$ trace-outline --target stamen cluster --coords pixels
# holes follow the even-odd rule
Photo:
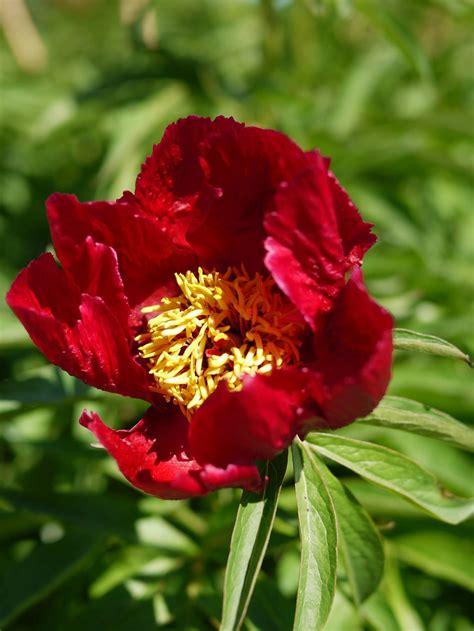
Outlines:
[[[151,389],[178,405],[188,419],[216,389],[220,380],[225,379],[230,390],[242,387],[242,376],[268,373],[284,365],[298,363],[300,356],[301,338],[304,326],[296,312],[281,293],[270,276],[264,278],[260,274],[250,277],[244,269],[228,268],[224,275],[216,271],[206,273],[199,267],[197,275],[190,271],[174,275],[181,293],[177,296],[164,298],[160,304],[147,307],[142,312],[155,314],[148,322],[148,331],[137,337],[141,357],[146,360],[155,382]]]

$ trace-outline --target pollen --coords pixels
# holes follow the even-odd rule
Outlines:
[[[216,389],[219,382],[225,380],[230,391],[241,389],[243,375],[268,374],[282,366],[299,363],[304,325],[296,311],[288,302],[270,276],[249,276],[245,269],[229,268],[224,274],[214,271],[206,274],[200,267],[196,274],[190,271],[174,275],[180,292],[177,296],[163,298],[160,304],[146,307],[142,311],[150,316],[146,332],[136,337],[140,355],[146,363],[154,381],[151,390],[164,396],[167,401],[177,404],[188,419]]]

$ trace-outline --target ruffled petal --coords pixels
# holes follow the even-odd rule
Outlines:
[[[106,426],[96,414],[84,411],[80,420],[81,424],[91,430],[100,442],[115,459],[122,473],[132,485],[152,495],[165,499],[181,499],[194,496],[199,496],[222,487],[240,487],[257,492],[263,485],[256,465],[240,466],[232,464],[225,468],[220,468],[210,465],[201,466],[189,455],[188,436],[189,423],[179,411],[158,412],[155,408],[150,408],[144,416],[132,429],[115,431]]]
[[[230,118],[219,117],[213,120],[189,116],[168,127],[162,140],[145,163],[138,179],[135,194],[143,206],[156,216],[173,224],[178,221],[181,227],[187,224],[186,239],[198,255],[203,267],[223,269],[244,264],[250,273],[263,269],[264,246],[263,216],[281,182],[289,180],[306,167],[307,158],[303,151],[287,137],[275,131],[246,127]]]
[[[392,341],[393,319],[388,313],[369,297],[363,284],[360,271],[356,270],[344,290],[340,292],[332,311],[319,321],[313,340],[312,349],[313,360],[306,363],[309,370],[309,391],[314,402],[316,417],[305,425],[305,431],[311,427],[334,428],[340,427],[368,414],[374,409],[384,395],[391,377],[393,345]]]
[[[130,350],[132,341],[129,336],[127,321],[127,305],[117,268],[115,253],[107,247],[87,240],[79,254],[78,260],[83,266],[79,279],[81,287],[75,283],[68,272],[58,267],[51,254],[43,254],[19,274],[7,295],[7,302],[24,326],[35,344],[48,359],[72,375],[95,387],[129,396],[150,399],[147,373],[134,359]]]
[[[365,253],[377,240],[376,235],[371,232],[372,224],[363,221],[357,209],[346,192],[341,186],[333,174],[329,171],[329,181],[340,234],[343,246],[346,264],[346,270],[360,264]]]
[[[116,202],[93,202],[81,203],[75,196],[56,193],[47,200],[48,217],[54,246],[59,260],[64,268],[75,274],[81,271],[75,263],[78,257],[77,252],[87,237],[112,248],[116,252],[121,276],[130,306],[136,310],[138,320],[140,307],[151,302],[158,302],[165,295],[173,295],[176,291],[174,276],[175,272],[185,271],[195,266],[196,260],[190,249],[177,244],[170,238],[165,225],[161,224],[156,218],[145,213],[130,195]]]
[[[286,368],[274,371],[270,376],[257,375],[253,377],[248,376],[243,379],[243,388],[239,391],[230,391],[225,382],[221,382],[214,393],[210,396],[192,418],[190,429],[190,443],[194,457],[198,462],[207,463],[222,467],[230,463],[245,465],[260,460],[269,460],[289,445],[301,427],[300,406],[305,397],[306,375],[299,369]]]
[[[265,226],[268,236],[265,242],[266,253],[265,264],[279,286],[295,305],[310,326],[314,329],[316,316],[320,313],[330,310],[334,297],[344,285],[345,260],[343,247],[333,203],[331,188],[324,159],[320,155],[318,162],[315,155],[313,168],[294,180],[290,185],[282,188],[275,199],[275,210],[265,217]]]
[[[282,290],[297,307],[311,328],[315,329],[317,315],[331,310],[333,300],[344,285],[346,273],[361,262],[364,254],[377,239],[371,232],[371,224],[363,222],[357,210],[332,173],[328,171],[329,162],[316,151],[306,153],[308,160],[306,171],[281,188],[275,198],[274,210],[265,216],[264,223],[267,235],[265,242],[266,255],[265,264]]]

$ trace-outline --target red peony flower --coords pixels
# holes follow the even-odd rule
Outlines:
[[[136,487],[161,498],[179,498],[204,494],[219,487],[236,486],[256,490],[263,484],[255,461],[269,459],[312,428],[337,428],[369,413],[383,396],[390,378],[392,349],[392,318],[367,295],[359,268],[364,254],[376,239],[330,170],[328,161],[315,151],[305,152],[279,132],[250,127],[222,117],[213,120],[189,117],[170,126],[141,169],[134,194],[127,192],[116,202],[79,202],[75,196],[56,193],[46,205],[59,268],[51,254],[43,254],[18,275],[6,299],[45,357],[72,375],[97,388],[147,400],[152,407],[131,430],[113,431],[94,413],[84,412],[80,420],[113,456],[125,477]]]

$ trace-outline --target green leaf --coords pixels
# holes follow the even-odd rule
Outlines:
[[[395,617],[393,612],[384,595],[379,590],[370,597],[363,605],[361,609],[361,615],[363,619],[369,623],[370,627],[368,627],[374,631],[403,631],[400,627]]]
[[[412,351],[439,356],[447,357],[455,359],[459,359],[471,366],[471,360],[469,356],[452,344],[438,337],[417,332],[402,328],[394,329],[394,345],[395,349],[407,351]]]
[[[140,546],[134,545],[120,548],[107,563],[105,570],[97,576],[89,588],[89,593],[92,598],[99,598],[113,589],[128,579],[147,570],[147,575],[151,574],[154,576],[168,574],[177,568],[182,564],[182,560],[178,558],[170,558],[160,555],[157,551],[156,547]]]
[[[221,631],[233,631],[239,629],[244,621],[260,568],[263,560],[270,536],[275,515],[280,491],[287,465],[287,450],[267,464],[266,471],[268,481],[262,497],[250,492],[243,493],[233,530],[225,578]]]
[[[378,531],[369,515],[353,496],[329,470],[326,466],[321,463],[319,474],[330,494],[335,509],[338,528],[339,549],[342,555],[347,575],[355,601],[358,605],[375,591],[382,577],[384,568],[384,552],[381,538]]]
[[[85,566],[104,540],[96,536],[71,534],[66,536],[57,543],[47,544],[40,544],[22,561],[11,568],[2,579],[0,583],[0,592],[2,596],[0,607],[0,624],[5,624],[33,605],[47,596]]]
[[[168,552],[172,552],[186,556],[198,556],[199,549],[196,543],[179,529],[160,516],[157,515],[139,519],[136,522],[135,527],[139,541],[146,545],[154,546]]]
[[[474,590],[474,577],[472,569],[472,562],[474,558],[474,544],[468,537],[442,530],[430,528],[400,535],[392,539],[396,555],[404,562],[436,577],[453,582],[469,590]]]
[[[399,625],[400,629],[414,631],[426,631],[423,623],[418,613],[412,605],[405,589],[396,560],[391,553],[391,546],[387,547],[386,567],[383,586],[383,591]]]
[[[362,622],[359,613],[352,603],[338,590],[336,590],[333,605],[328,619],[324,628],[324,631],[339,631],[343,630],[358,631],[362,631]]]
[[[385,447],[335,434],[313,433],[306,438],[320,454],[350,469],[361,476],[394,492],[409,500],[443,521],[454,524],[461,522],[473,514],[474,510],[474,504],[472,500],[456,497],[441,487],[435,477],[406,456]]]
[[[273,581],[264,576],[260,576],[257,581],[253,597],[249,607],[247,619],[245,624],[249,629],[278,631],[288,631],[291,627],[293,619],[294,608],[294,604],[291,598],[285,597],[276,587]]]
[[[474,429],[458,421],[447,414],[427,406],[421,403],[400,397],[387,396],[369,416],[359,421],[368,424],[412,432],[426,436],[440,439],[470,451],[474,451]]]
[[[299,440],[292,448],[301,542],[301,561],[294,627],[294,631],[317,631],[323,628],[330,612],[335,591],[337,564],[337,522],[331,497],[322,476],[323,465],[314,452]]]

